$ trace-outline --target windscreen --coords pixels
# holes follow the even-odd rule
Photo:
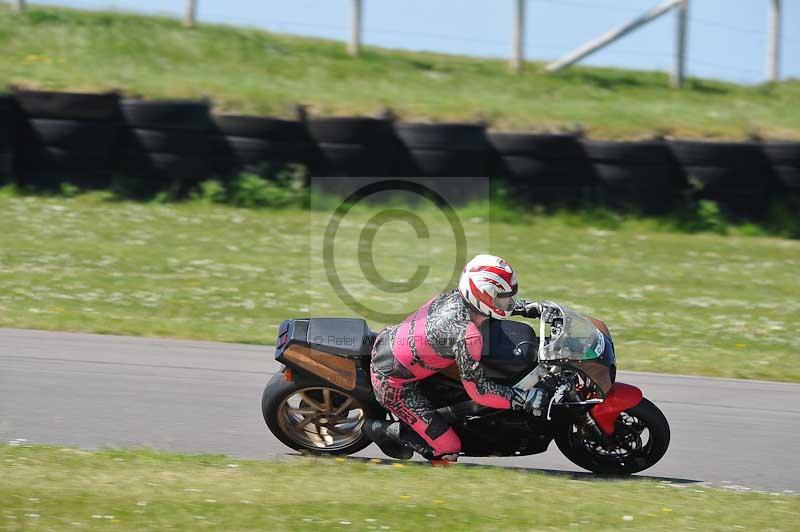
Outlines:
[[[545,302],[555,313],[551,323],[551,339],[540,349],[539,356],[540,360],[589,360],[599,358],[605,350],[605,339],[603,335],[592,323],[577,312],[553,302]]]

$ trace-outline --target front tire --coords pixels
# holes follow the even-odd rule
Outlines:
[[[569,460],[580,467],[599,474],[629,475],[645,470],[659,461],[667,450],[670,439],[670,430],[667,420],[663,414],[652,402],[644,398],[637,405],[622,412],[615,424],[615,432],[609,438],[609,442],[600,442],[582,433],[574,423],[569,423],[557,432],[555,439],[557,446]]]
[[[306,382],[286,381],[283,372],[274,374],[267,384],[262,395],[262,413],[269,430],[285,445],[300,452],[323,455],[348,455],[358,452],[372,443],[363,430],[366,419],[378,415],[374,406],[334,386],[316,382]]]

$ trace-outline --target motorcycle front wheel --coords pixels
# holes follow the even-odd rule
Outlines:
[[[566,424],[555,436],[556,443],[561,452],[572,462],[580,467],[599,474],[628,475],[642,471],[657,463],[664,455],[668,447],[670,439],[670,430],[667,420],[663,414],[652,402],[643,398],[639,404],[620,413],[615,425],[615,432],[605,441],[601,442],[598,438],[581,430],[573,423]]]
[[[276,373],[267,384],[262,395],[262,414],[269,429],[282,443],[300,452],[324,455],[347,455],[355,453],[367,447],[371,442],[364,432],[363,427],[367,418],[376,416],[372,406],[340,389],[320,383],[306,383],[287,381],[282,373]]]

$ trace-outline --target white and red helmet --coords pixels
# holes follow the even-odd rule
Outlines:
[[[515,273],[510,265],[500,257],[484,254],[476,256],[465,265],[459,281],[459,291],[464,299],[482,314],[498,319],[504,319],[509,318],[514,307],[513,296],[517,293],[518,287]]]

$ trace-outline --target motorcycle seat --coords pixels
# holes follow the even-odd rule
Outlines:
[[[349,318],[309,318],[308,323],[307,344],[311,347],[320,351],[347,357],[356,357],[369,356],[376,334],[369,329],[365,320]]]

